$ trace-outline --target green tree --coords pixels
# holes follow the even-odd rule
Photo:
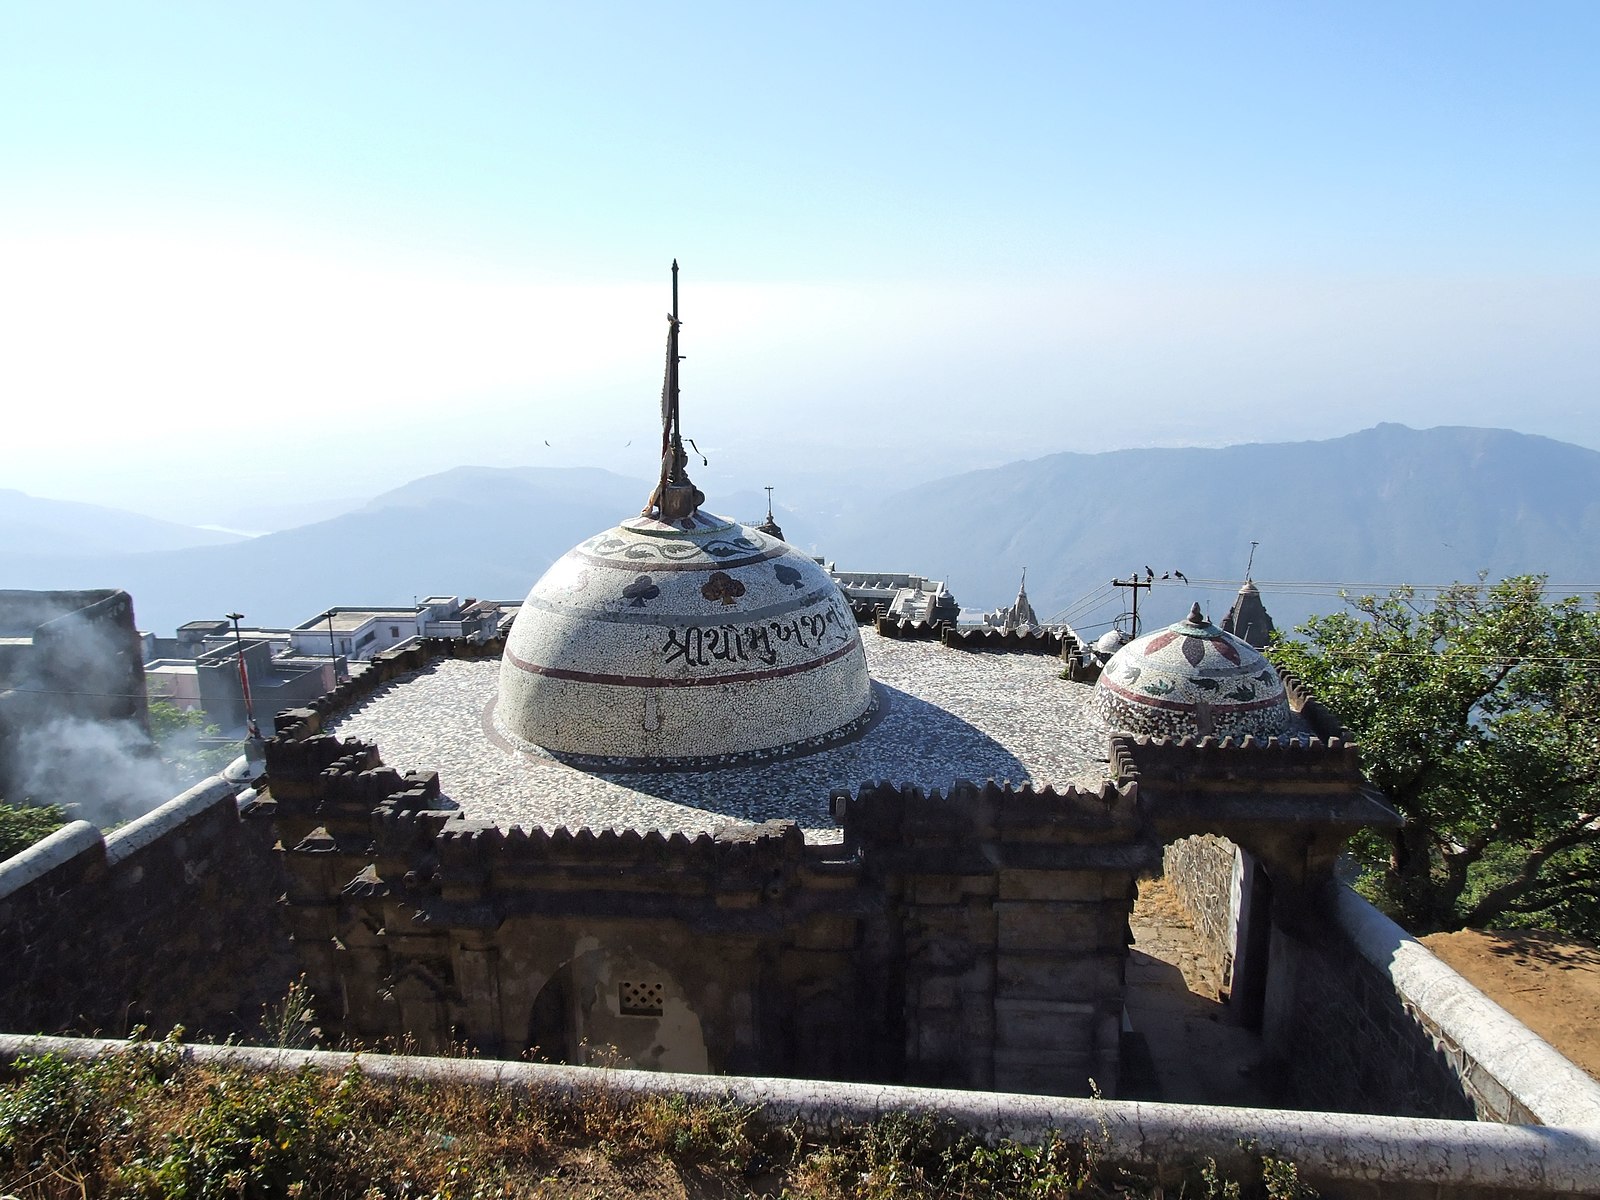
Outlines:
[[[152,700],[148,706],[149,729],[162,759],[185,786],[222,770],[242,752],[242,744],[237,742],[216,743],[221,734],[217,725],[207,723],[202,712],[182,709],[166,700]]]
[[[1404,828],[1355,843],[1388,911],[1414,933],[1509,924],[1542,924],[1593,937],[1600,932],[1600,905],[1592,894],[1600,846],[1600,617],[1575,598],[1549,600],[1543,576],[1519,576],[1498,583],[1456,584],[1428,603],[1409,588],[1347,601],[1348,611],[1312,618],[1273,650],[1274,657],[1338,714],[1362,745],[1367,774],[1407,820]]]

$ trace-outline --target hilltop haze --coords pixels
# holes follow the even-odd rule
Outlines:
[[[1054,614],[1116,577],[1153,566],[1157,575],[1175,567],[1192,579],[1240,580],[1256,540],[1255,579],[1346,584],[1432,583],[1540,571],[1563,583],[1600,580],[1600,452],[1507,430],[1449,427],[1420,430],[1384,425],[1327,441],[1057,455],[943,479],[883,499],[871,525],[836,530],[830,551],[849,565],[879,563],[891,547],[892,564],[946,577],[962,603],[989,606],[1013,594],[1023,566],[1039,616]],[[1219,616],[1232,596],[1169,582],[1141,600],[1154,622],[1176,620],[1196,598]],[[1267,605],[1280,625],[1340,607],[1336,596],[1298,597],[1263,583]],[[1069,619],[1088,625],[1092,615],[1080,610]],[[1116,603],[1093,618],[1109,621]]]
[[[90,504],[37,498],[13,489],[0,489],[0,540],[7,557],[16,554],[77,555],[100,556],[225,544],[240,541],[239,535],[171,522],[119,509]]]
[[[792,542],[853,570],[913,570],[946,579],[967,608],[991,608],[1010,599],[1024,565],[1036,609],[1046,618],[1145,564],[1216,585],[1161,583],[1140,602],[1151,623],[1176,619],[1195,599],[1219,615],[1244,572],[1252,541],[1260,542],[1253,573],[1276,620],[1284,626],[1339,606],[1337,596],[1273,591],[1272,581],[1316,581],[1332,584],[1434,583],[1535,570],[1566,584],[1600,579],[1600,453],[1553,440],[1501,430],[1454,427],[1419,430],[1388,424],[1326,441],[1056,455],[944,478],[888,494],[798,496],[776,514]],[[245,541],[128,553],[42,551],[37,540],[7,539],[0,553],[0,581],[12,588],[119,586],[132,592],[140,627],[167,633],[184,621],[236,609],[263,625],[295,624],[332,604],[401,603],[431,592],[515,600],[569,546],[639,510],[650,484],[598,469],[462,467],[413,481],[340,516]],[[765,495],[751,490],[719,493],[714,471],[703,471],[710,509],[754,521],[764,512]],[[1088,632],[1117,615],[1118,597],[1070,608],[1069,619]]]

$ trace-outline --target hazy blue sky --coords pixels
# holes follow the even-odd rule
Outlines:
[[[686,428],[713,456],[707,489],[749,485],[820,462],[846,469],[889,453],[898,471],[941,472],[1058,450],[1332,436],[1381,421],[1504,425],[1600,447],[1600,4],[1385,3],[1183,4],[12,4],[0,8],[0,394],[6,398],[6,486],[208,520],[224,480],[287,499],[367,492],[458,463],[597,465],[648,476],[670,259],[684,264]]]

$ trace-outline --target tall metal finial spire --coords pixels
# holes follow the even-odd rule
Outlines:
[[[678,353],[680,321],[678,313],[678,264],[675,258],[672,264],[672,310],[668,317],[669,327],[665,374],[662,393],[662,459],[659,482],[641,514],[669,522],[689,521],[706,496],[690,482],[685,470],[687,459],[681,432],[679,385],[679,363],[683,357]]]

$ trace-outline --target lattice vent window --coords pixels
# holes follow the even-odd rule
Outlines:
[[[620,981],[619,986],[620,1013],[624,1015],[660,1017],[663,1013],[664,993],[664,984],[660,982],[644,982]]]

